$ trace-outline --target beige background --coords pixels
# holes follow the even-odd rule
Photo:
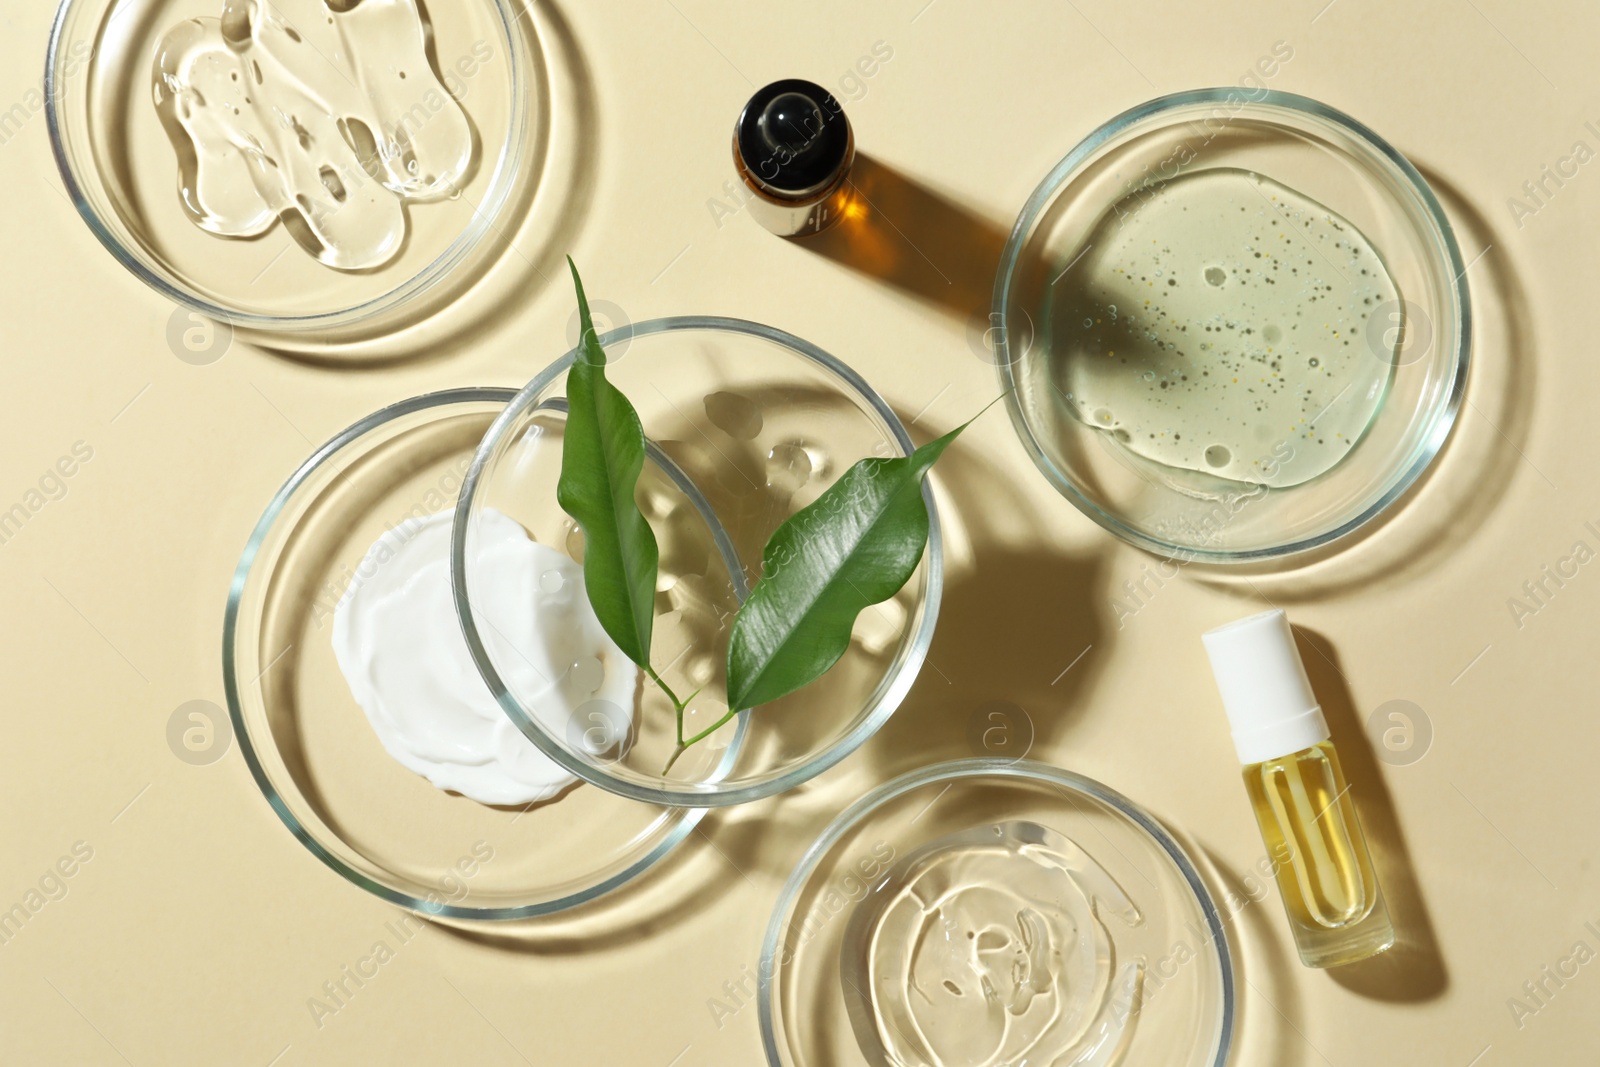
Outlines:
[[[1506,200],[1600,127],[1599,8],[1582,2],[1302,0],[1214,5],[896,0],[759,6],[722,0],[644,0],[546,7],[540,17],[565,19],[591,79],[590,181],[567,220],[591,290],[636,318],[692,312],[738,315],[785,327],[854,362],[926,436],[968,417],[996,388],[971,344],[1000,236],[1041,174],[1080,137],[1112,114],[1160,92],[1236,81],[1281,40],[1294,51],[1269,84],[1322,99],[1373,126],[1428,171],[1457,223],[1481,326],[1466,409],[1439,468],[1391,524],[1336,557],[1278,575],[1184,572],[1120,621],[1114,598],[1153,561],[1109,538],[1044,485],[997,412],[980,421],[943,471],[955,523],[954,571],[930,665],[888,729],[844,765],[796,794],[708,820],[677,866],[675,919],[594,942],[580,925],[494,940],[427,927],[334,1017],[314,1023],[306,1000],[368,949],[398,913],[316,864],[267,809],[235,748],[210,766],[185,765],[167,747],[167,719],[186,700],[222,701],[218,630],[236,554],[270,493],[314,445],[389,400],[452,384],[518,384],[559,349],[571,306],[565,285],[525,287],[474,342],[382,370],[307,366],[238,342],[215,364],[191,366],[168,348],[169,305],[111,261],[62,195],[41,114],[0,147],[0,182],[7,191],[0,300],[5,343],[0,509],[19,501],[80,440],[94,454],[0,551],[5,729],[0,749],[0,907],[10,907],[81,840],[94,856],[0,953],[0,1061],[30,1064],[560,1063],[746,1067],[762,1058],[753,1006],[716,1023],[707,1002],[752,965],[783,875],[827,819],[877,779],[937,759],[969,754],[967,724],[987,700],[1020,704],[1037,728],[1034,755],[1104,780],[1145,803],[1212,858],[1221,883],[1237,885],[1261,853],[1196,634],[1268,601],[1289,607],[1332,716],[1404,939],[1387,959],[1332,975],[1298,967],[1275,899],[1246,909],[1235,926],[1246,983],[1240,1064],[1591,1064],[1599,1040],[1600,962],[1582,967],[1518,1025],[1507,1001],[1600,930],[1593,636],[1600,610],[1600,564],[1585,566],[1519,628],[1507,601],[1582,540],[1599,549],[1600,477],[1595,474],[1593,320],[1600,163],[1590,163],[1519,227]],[[741,214],[718,222],[707,201],[726,194],[728,124],[754,83],[797,74],[835,85],[880,40],[894,51],[849,109],[860,142],[897,186],[901,238],[870,278],[824,249],[775,240]],[[50,10],[36,0],[0,12],[0,107],[38,84]],[[1402,766],[1361,725],[1389,700],[1413,701],[1434,734],[1424,758]]]

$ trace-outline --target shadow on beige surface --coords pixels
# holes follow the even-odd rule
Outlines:
[[[1548,480],[1524,456],[1536,390],[1538,353],[1525,290],[1505,248],[1505,239],[1479,210],[1442,175],[1422,166],[1421,171],[1452,219],[1467,267],[1472,303],[1472,351],[1463,403],[1454,427],[1432,469],[1366,529],[1326,549],[1295,557],[1287,569],[1283,562],[1227,567],[1193,564],[1189,572],[1208,585],[1254,599],[1266,594],[1275,604],[1288,605],[1345,593],[1372,582],[1410,580],[1438,566],[1471,537],[1497,508],[1516,476]]]
[[[1097,639],[1098,621],[1085,591],[1092,587],[1098,561],[1042,550],[1036,555],[995,548],[1024,535],[1030,507],[1019,491],[974,449],[957,447],[945,453],[934,479],[945,539],[946,578],[938,626],[928,660],[903,704],[859,753],[819,778],[767,801],[711,812],[683,849],[704,851],[744,878],[779,885],[826,825],[848,806],[882,781],[913,769],[946,760],[979,756],[1019,758],[1060,734],[1095,676],[1092,661],[1064,668]],[[980,571],[970,549],[973,542],[987,545]],[[1031,465],[1014,468],[1031,477]]]
[[[1298,965],[1282,929],[1282,911],[1272,896],[1257,904],[1246,907],[1233,920],[1231,934],[1258,947],[1258,960],[1240,960],[1247,954],[1238,952],[1239,1015],[1233,1061],[1241,1066],[1253,1064],[1290,1067],[1327,1061],[1304,1035],[1307,1013],[1298,989],[1295,971]],[[1265,1001],[1269,1011],[1260,1011],[1260,1001]],[[1260,1036],[1259,1031],[1266,1031],[1271,1037]]]
[[[302,363],[362,370],[441,361],[461,350],[482,344],[516,316],[504,314],[506,306],[518,307],[551,280],[565,282],[562,261],[587,218],[599,165],[598,96],[592,72],[566,17],[555,4],[542,3],[519,26],[538,62],[547,65],[549,92],[538,94],[530,122],[549,133],[533,157],[524,166],[499,224],[484,237],[482,251],[459,266],[449,284],[415,296],[407,326],[366,333],[356,330],[331,336],[261,335],[240,329],[238,338],[274,355]],[[543,361],[555,360],[562,352],[552,347]]]
[[[1053,548],[1048,530],[1028,531],[1031,504],[990,458],[958,445],[946,453],[935,476],[952,507],[941,507],[946,533],[946,579],[938,625],[926,664],[904,705],[863,750],[880,780],[943,760],[974,757],[1020,758],[1061,738],[1083,706],[1097,674],[1095,657],[1084,654],[1102,638],[1094,600],[1089,596],[1102,563],[1098,556],[1073,555]],[[1035,471],[1019,454],[1013,469],[1029,479]],[[981,561],[974,558],[969,545],[985,545]],[[1025,551],[1010,547],[1020,540],[1040,547]]]
[[[1257,900],[1239,893],[1238,888],[1246,885],[1246,879],[1227,867],[1209,850],[1163,818],[1163,823],[1189,854],[1218,907],[1229,942],[1230,956],[1235,968],[1237,1014],[1231,1063],[1243,1067],[1253,1064],[1292,1067],[1311,1061],[1316,1053],[1303,1036],[1305,1014],[1294,978],[1298,966],[1282,927],[1282,911],[1273,888]],[[1270,1011],[1257,1011],[1257,1001],[1265,1001]]]
[[[781,883],[828,822],[875,783],[850,770],[826,775],[779,796],[737,807],[710,810],[700,824],[674,852],[638,878],[590,904],[543,918],[503,923],[470,923],[440,920],[434,922],[444,932],[474,944],[536,956],[590,955],[609,952],[628,953],[642,940],[687,923],[693,916],[716,909],[732,892],[753,887],[765,891]]]
[[[485,947],[543,957],[628,953],[641,941],[687,922],[691,916],[715,907],[743,883],[708,836],[717,832],[709,816],[674,851],[645,873],[591,903],[548,916],[518,921],[481,923],[422,916],[448,935]],[[598,789],[594,785],[582,784],[577,789]]]
[[[1394,947],[1377,957],[1328,971],[1333,980],[1360,996],[1396,1003],[1415,1003],[1436,999],[1448,989],[1449,977],[1407,847],[1403,827],[1363,726],[1363,718],[1354,703],[1335,650],[1326,636],[1296,627],[1303,660],[1314,690],[1321,701],[1335,745],[1355,798],[1363,828],[1397,933]]]
[[[851,174],[857,199],[840,222],[825,232],[799,241],[800,245],[969,321],[986,322],[996,273],[1006,237],[1005,231],[917,181],[865,155],[858,155]]]

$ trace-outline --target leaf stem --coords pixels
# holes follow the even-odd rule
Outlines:
[[[713,725],[687,739],[681,739],[681,715],[680,719],[680,739],[663,768],[662,775],[667,774],[680,756],[690,747],[714,733],[739,713],[739,709],[730,709]]]
[[[683,747],[683,714],[688,702],[680,700],[672,689],[647,662],[643,667],[647,675],[661,690],[668,698],[674,706],[676,718],[676,734],[678,746]],[[693,693],[690,698],[693,699]]]
[[[688,747],[685,743],[679,742],[675,746],[669,757],[663,766],[661,773],[663,777],[668,774],[678,759]]]
[[[723,725],[733,713],[731,712],[711,728],[686,740],[683,731],[684,714],[689,704],[702,691],[698,688],[686,698],[680,700],[672,689],[650,665],[646,664],[642,667],[646,673],[674,705],[676,742],[672,752],[662,769],[661,774],[665,776],[686,749]]]
[[[741,709],[730,708],[716,723],[699,733],[694,735],[683,742],[683,747],[687,748],[704,739],[719,729],[739,713]]]

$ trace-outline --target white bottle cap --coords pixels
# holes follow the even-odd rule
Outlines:
[[[1330,733],[1312,690],[1284,612],[1277,609],[1240,619],[1201,635],[1231,726],[1233,738],[1241,764],[1250,765],[1292,754],[1328,740]]]

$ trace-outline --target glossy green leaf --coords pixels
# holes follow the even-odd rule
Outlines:
[[[645,439],[640,419],[629,401],[605,376],[605,354],[598,342],[578,270],[569,257],[579,308],[582,340],[567,379],[568,410],[557,496],[560,505],[582,528],[585,540],[583,568],[587,593],[601,625],[623,653],[648,672],[659,554],[654,534],[635,501],[635,490],[645,459]]]
[[[728,695],[730,707],[747,708],[770,702],[809,684],[833,666],[847,649],[855,620],[863,609],[892,597],[910,579],[923,554],[929,534],[929,517],[922,493],[922,479],[950,443],[965,429],[964,425],[900,458],[860,460],[817,500],[788,519],[769,539],[764,554],[762,575],[735,620],[728,658]]]

